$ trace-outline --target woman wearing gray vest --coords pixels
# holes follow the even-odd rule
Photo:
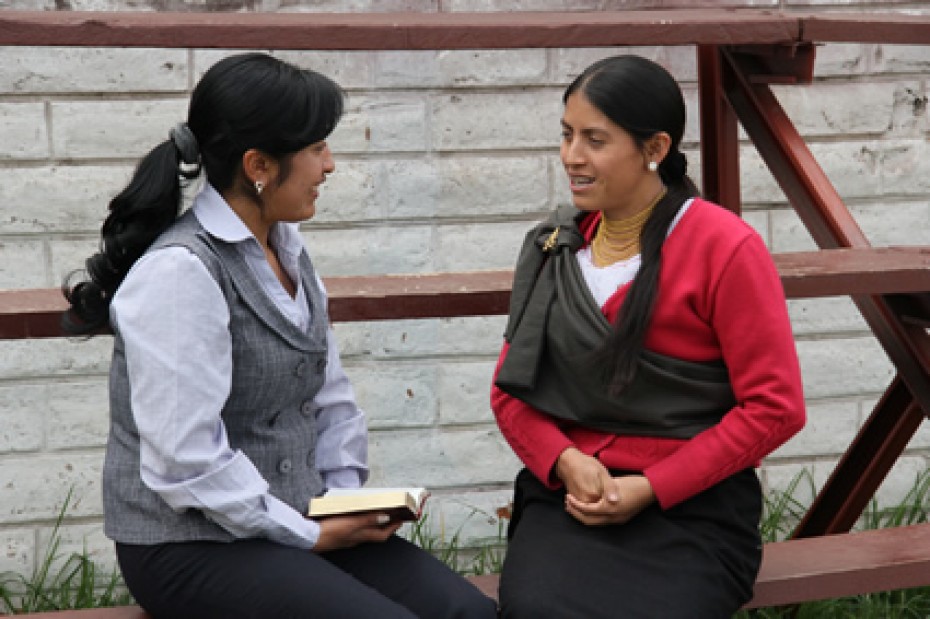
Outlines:
[[[87,278],[65,292],[72,306],[63,321],[72,333],[92,333],[109,324],[115,335],[110,381],[111,424],[103,475],[105,533],[114,540],[123,577],[136,600],[155,618],[420,617],[495,617],[494,603],[430,555],[393,534],[399,525],[378,514],[311,520],[303,516],[310,498],[332,487],[358,487],[368,478],[366,424],[341,365],[327,315],[325,293],[301,240],[296,223],[312,218],[320,186],[335,167],[326,141],[343,110],[343,91],[327,77],[257,53],[230,56],[210,67],[193,91],[188,118],[142,160],[128,186],[112,200],[102,231],[101,250],[86,261]],[[197,179],[203,169],[206,179],[191,208],[179,216],[182,178]]]
[[[509,322],[492,393],[492,405],[500,429],[527,468],[519,473],[499,596],[503,618],[718,619],[729,617],[749,599],[761,558],[759,523],[762,496],[753,466],[802,427],[805,414],[799,367],[782,287],[769,252],[759,235],[735,214],[700,198],[688,177],[681,147],[686,109],[678,84],[664,68],[646,59],[628,55],[598,60],[569,85],[563,97],[561,159],[573,200],[528,234],[515,269]]]

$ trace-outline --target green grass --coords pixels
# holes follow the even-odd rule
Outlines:
[[[115,569],[105,573],[85,552],[66,555],[60,552],[60,528],[66,511],[71,502],[71,492],[69,492],[57,517],[48,546],[43,557],[34,567],[31,576],[10,572],[0,575],[0,613],[15,614],[71,609],[93,608],[131,604],[131,598],[123,585],[121,577]]]
[[[13,614],[58,610],[113,606],[133,603],[117,571],[104,571],[85,552],[66,555],[60,551],[60,528],[72,498],[69,492],[55,522],[48,549],[29,576],[8,572],[0,575],[0,613]],[[434,523],[432,514],[428,510],[422,518],[405,529],[404,533],[409,540],[435,555],[451,568],[464,575],[500,572],[506,550],[505,534],[510,514],[508,506],[490,514],[474,507],[468,518],[481,518],[497,526],[496,535],[466,545],[461,535],[467,519],[452,532],[446,531],[442,521]],[[791,608],[764,608],[737,613],[736,619],[920,619],[930,617],[930,587],[925,587],[807,603]],[[810,473],[806,469],[793,478],[785,490],[769,492],[764,498],[764,507],[760,530],[765,541],[778,541],[788,537],[800,519],[816,489]],[[873,529],[911,525],[930,521],[930,468],[918,475],[905,497],[896,505],[880,509],[873,499],[857,525],[856,529]]]
[[[757,609],[738,613],[736,619],[897,619],[924,619],[930,616],[930,587],[916,588],[805,603],[794,607]],[[809,472],[805,470],[798,474],[784,491],[772,491],[765,499],[763,517],[760,528],[764,541],[779,541],[791,534],[807,507],[798,496],[813,497],[814,484]],[[905,497],[896,505],[881,509],[873,499],[856,526],[856,530],[864,530],[904,526],[927,522],[930,511],[930,469],[919,473]]]
[[[443,523],[439,522],[436,527],[433,526],[432,513],[427,510],[419,520],[411,524],[406,534],[407,539],[431,553],[452,569],[463,575],[475,575],[501,572],[506,546],[505,535],[509,509],[499,508],[495,516],[477,508],[473,508],[467,517],[452,534],[447,534]],[[467,546],[463,545],[461,538],[462,530],[469,519],[475,517],[485,518],[497,526],[496,536]]]

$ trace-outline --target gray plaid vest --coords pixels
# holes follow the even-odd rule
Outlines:
[[[228,303],[232,341],[232,390],[221,412],[231,447],[245,452],[270,485],[270,493],[300,512],[305,512],[309,498],[322,491],[322,479],[315,467],[316,428],[311,403],[324,381],[327,355],[326,336],[328,317],[314,271],[306,251],[300,257],[301,280],[312,311],[312,322],[306,334],[284,317],[264,292],[236,248],[208,235],[189,210],[153,244],[152,249],[170,246],[185,246],[201,259],[219,285]],[[123,340],[116,332],[110,375],[111,426],[103,472],[103,487],[105,534],[115,541],[134,544],[150,544],[194,540],[230,541],[233,536],[193,508],[177,513],[142,483],[140,472],[140,440],[131,412],[129,384]]]

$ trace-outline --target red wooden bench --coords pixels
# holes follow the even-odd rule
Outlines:
[[[815,43],[838,42],[930,44],[930,16],[826,13],[818,15],[770,10],[692,10],[569,12],[565,13],[411,14],[126,14],[0,11],[0,45],[55,45],[265,48],[272,39],[278,49],[456,49],[613,46],[618,45],[697,45],[704,195],[735,211],[740,212],[737,127],[740,122],[821,250],[774,256],[789,298],[850,295],[898,372],[789,541],[767,543],[751,607],[776,605],[930,584],[930,524],[848,534],[867,503],[930,409],[930,248],[872,248],[769,88],[769,83],[807,83],[812,79]],[[327,279],[333,319],[345,321],[505,314],[510,282],[509,272]],[[59,337],[58,315],[63,305],[57,290],[0,291],[0,339]],[[135,607],[34,615],[59,618],[142,619],[145,615]],[[496,595],[496,576],[473,578],[481,589]]]
[[[755,596],[746,608],[773,606],[930,584],[930,524],[841,535],[817,536],[765,544],[762,567],[755,588]],[[493,271],[438,274],[324,278],[330,297],[331,319],[342,322],[395,319],[492,315],[505,313],[509,300],[511,271]],[[788,298],[831,296],[843,294],[885,294],[911,301],[904,306],[923,310],[904,315],[912,322],[930,326],[930,247],[901,247],[828,250],[778,254],[774,256]],[[59,289],[0,291],[0,339],[61,337],[59,319],[65,304]],[[136,607],[91,611],[70,611],[38,616],[80,619],[141,619],[146,616]],[[497,597],[497,575],[471,577],[474,584],[487,594]]]
[[[745,609],[793,604],[801,602],[842,597],[895,589],[926,585],[930,561],[927,550],[930,546],[930,526],[917,525],[834,536],[824,536],[791,540],[765,545],[764,559],[753,598]],[[149,619],[148,615],[137,606],[30,614],[34,618],[61,619]],[[470,576],[471,581],[483,592],[497,599],[498,575]]]
[[[930,526],[916,525],[835,536],[812,537],[768,544],[764,548],[764,558],[752,601],[746,605],[746,609],[795,604],[801,602],[835,598],[926,585],[930,561]],[[37,619],[151,619],[137,605],[114,608],[51,612],[28,615]],[[470,577],[471,582],[486,594],[496,599],[499,577],[495,574]]]
[[[336,322],[350,322],[420,318],[443,318],[506,314],[508,309],[512,270],[392,275],[323,277],[329,298],[330,318]],[[906,322],[918,325],[926,324],[930,297],[930,246],[900,246],[902,247],[855,248],[773,254],[787,298],[808,298],[858,294],[889,295],[898,302]],[[21,290],[0,290],[0,340],[65,337],[60,325],[60,318],[67,305],[59,289],[25,289]]]

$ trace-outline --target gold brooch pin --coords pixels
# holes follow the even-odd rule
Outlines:
[[[559,231],[559,227],[556,227],[549,236],[544,243],[542,249],[544,252],[548,252],[552,250],[555,246],[557,241]]]

